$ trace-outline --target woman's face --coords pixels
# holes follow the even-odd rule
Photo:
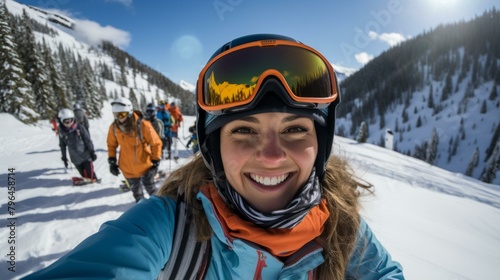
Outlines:
[[[286,113],[276,113],[272,112],[253,115],[230,122],[221,128],[221,153],[223,165],[228,182],[243,198],[255,208],[265,213],[284,208],[292,199],[300,187],[306,182],[310,175],[316,158],[318,147],[316,133],[313,120],[308,118]]]

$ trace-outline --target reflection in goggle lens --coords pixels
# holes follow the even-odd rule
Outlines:
[[[116,112],[115,114],[116,118],[124,118],[128,116],[128,112]]]
[[[261,75],[268,70],[275,70],[282,75],[290,89],[290,97],[303,98],[307,102],[317,103],[319,99],[328,98],[334,95],[329,71],[323,59],[311,51],[293,46],[278,46],[269,48],[255,47],[240,50],[220,58],[209,67],[205,73],[204,101],[206,106],[213,106],[236,103],[251,99],[256,92],[255,88]]]

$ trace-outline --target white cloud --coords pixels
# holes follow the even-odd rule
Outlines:
[[[74,29],[78,36],[87,43],[94,45],[98,45],[104,40],[108,41],[121,48],[127,47],[131,40],[131,36],[129,32],[121,30],[111,26],[102,26],[98,23],[88,20],[75,20],[76,24]]]
[[[398,33],[387,33],[377,34],[376,32],[370,31],[368,34],[369,37],[374,40],[379,40],[387,44],[392,47],[408,39],[410,37],[406,37],[402,34]]]
[[[369,54],[365,52],[360,52],[362,53],[355,54],[355,58],[360,64],[364,65],[374,58],[374,56]]]

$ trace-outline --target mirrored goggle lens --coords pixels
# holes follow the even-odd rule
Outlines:
[[[117,119],[118,118],[124,118],[128,116],[128,112],[117,112],[115,113],[114,113]]]
[[[69,124],[73,123],[73,118],[68,118],[70,119],[64,119],[63,122],[65,124]]]
[[[250,47],[233,52],[219,58],[206,69],[203,76],[203,86],[201,94],[203,98],[199,98],[200,106],[207,111],[216,110],[247,104],[253,100],[260,84],[265,77],[269,75],[277,74],[282,81],[290,96],[296,102],[308,102],[316,104],[333,102],[337,96],[335,81],[333,70],[322,57],[310,50],[295,46],[283,45],[269,47]]]

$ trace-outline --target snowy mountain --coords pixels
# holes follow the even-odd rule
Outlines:
[[[500,245],[500,188],[456,173],[452,173],[413,158],[370,144],[360,144],[346,138],[336,137],[333,150],[335,156],[344,157],[351,162],[357,175],[375,185],[375,194],[364,196],[362,213],[380,240],[403,266],[407,279],[496,279],[499,273]],[[72,186],[71,177],[79,175],[75,168],[65,170],[58,145],[58,140],[48,121],[39,122],[36,126],[27,126],[8,114],[0,114],[1,127],[0,134],[0,182],[5,182],[0,188],[0,217],[4,222],[4,226],[0,227],[2,261],[0,265],[0,279],[17,279],[31,271],[39,269],[54,261],[98,229],[103,222],[116,218],[135,204],[131,193],[121,193],[117,189],[121,179],[110,174],[107,159],[106,135],[113,118],[110,104],[105,101],[101,118],[90,120],[90,131],[98,157],[95,163],[96,175],[103,180],[100,184],[78,187]],[[160,169],[170,171],[189,160],[192,153],[181,146],[179,163],[167,160],[161,162]],[[181,141],[186,142],[189,135],[187,129],[196,119],[192,116],[186,116],[184,128],[180,133]],[[6,182],[15,180],[15,191],[7,192]],[[13,221],[16,226],[11,228],[6,225]]]
[[[182,80],[179,82],[179,86],[186,90],[194,93],[196,88],[196,85],[193,85],[188,82],[187,82],[183,80]]]
[[[143,109],[147,103],[165,100],[178,103],[184,113],[193,114],[194,94],[170,80],[157,71],[137,60],[127,53],[105,40],[105,35],[96,39],[93,27],[83,20],[74,20],[64,15],[38,8],[21,4],[11,0],[1,1],[0,10],[0,43],[3,47],[0,51],[0,56],[5,63],[0,63],[0,77],[8,76],[13,85],[24,86],[10,86],[4,82],[0,84],[1,101],[0,112],[8,112],[28,123],[41,119],[51,118],[59,109],[70,107],[75,103],[80,103],[92,117],[99,117],[104,100],[121,96],[130,97],[136,109]]]
[[[342,94],[337,116],[336,134],[355,140],[360,133],[361,124],[366,124],[368,137],[367,142],[384,147],[387,129],[391,131],[393,135],[391,146],[398,152],[411,156],[453,172],[460,173],[498,185],[500,184],[500,94],[500,30],[497,25],[500,20],[500,11],[491,10],[468,22],[444,25],[420,35],[388,50],[345,79],[340,84]]]
[[[332,65],[337,76],[338,83],[340,83],[345,79],[357,71],[358,69],[351,68],[338,65],[334,64],[332,64]]]

